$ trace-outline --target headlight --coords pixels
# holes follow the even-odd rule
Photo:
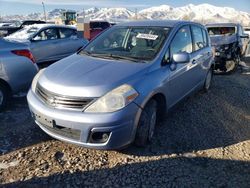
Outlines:
[[[45,69],[41,69],[35,76],[32,82],[32,84],[31,88],[34,93],[35,93],[37,83],[39,78]]]
[[[97,100],[86,109],[85,112],[101,113],[105,113],[112,112],[119,110],[123,108],[133,101],[138,95],[138,92],[129,85],[125,84],[121,86],[120,86],[109,92]]]

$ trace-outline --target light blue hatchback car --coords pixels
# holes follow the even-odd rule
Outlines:
[[[144,146],[152,140],[157,120],[179,101],[185,97],[196,91],[209,89],[212,78],[214,63],[210,42],[206,28],[198,23],[182,21],[140,21],[117,24],[97,37],[78,53],[64,59],[39,72],[33,80],[32,88],[29,92],[27,97],[31,113],[39,127],[48,134],[57,139],[86,147],[100,149],[119,149],[134,142],[140,146]]]

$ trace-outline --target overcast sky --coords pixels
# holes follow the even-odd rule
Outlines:
[[[191,0],[135,0],[0,0],[0,15],[17,14],[26,14],[34,12],[42,12],[42,2],[44,2],[47,11],[51,10],[55,8],[61,8],[78,10],[85,9],[93,7],[124,7],[133,10],[136,8],[140,10],[140,9],[147,8],[153,6],[157,6],[165,4],[175,7],[184,6],[191,3],[197,5],[197,4],[208,3],[214,5],[231,7],[241,11],[250,12],[250,0]]]

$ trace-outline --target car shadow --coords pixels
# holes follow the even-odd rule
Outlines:
[[[223,76],[215,76],[214,82],[212,88],[208,93],[198,93],[186,99],[177,105],[164,119],[157,127],[154,138],[151,144],[144,148],[138,148],[133,145],[119,152],[130,155],[143,156],[158,156],[166,154],[177,154],[220,147],[224,147],[244,141],[249,140],[250,136],[249,100],[247,100],[249,93],[249,86],[245,85],[232,76],[226,78]],[[6,112],[0,114],[0,151],[2,154],[53,139],[36,126],[30,115],[25,97],[19,99],[14,99],[11,106]],[[242,97],[236,97],[241,93]]]
[[[243,83],[239,84],[237,80],[230,78],[227,80],[221,78],[224,76],[216,76],[211,90],[207,93],[198,93],[188,98],[177,105],[156,128],[155,136],[153,142],[145,148],[140,148],[133,146],[121,151],[126,154],[130,154],[140,156],[153,156],[176,153],[182,153],[228,146],[234,144],[250,139],[250,120],[249,116],[250,112],[250,101],[248,101],[250,88]]]
[[[206,157],[195,157],[191,158],[185,157],[177,157],[173,158],[170,158],[151,160],[144,162],[136,162],[130,161],[129,163],[109,168],[104,167],[100,169],[94,169],[83,171],[78,171],[70,173],[69,169],[62,173],[58,173],[45,177],[34,177],[28,180],[18,181],[3,185],[3,187],[21,187],[26,188],[33,187],[249,187],[250,183],[250,163],[248,162],[232,160],[214,159]]]

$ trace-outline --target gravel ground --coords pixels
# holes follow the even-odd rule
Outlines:
[[[121,151],[102,151],[87,149],[58,141],[49,137],[36,126],[30,117],[25,98],[14,99],[8,110],[0,115],[0,187],[102,187],[228,187],[250,187],[250,75],[239,72],[232,75],[222,76],[215,76],[211,90],[207,93],[198,93],[182,102],[166,116],[164,120],[157,128],[155,138],[151,144],[145,148],[138,148],[133,146]]]

